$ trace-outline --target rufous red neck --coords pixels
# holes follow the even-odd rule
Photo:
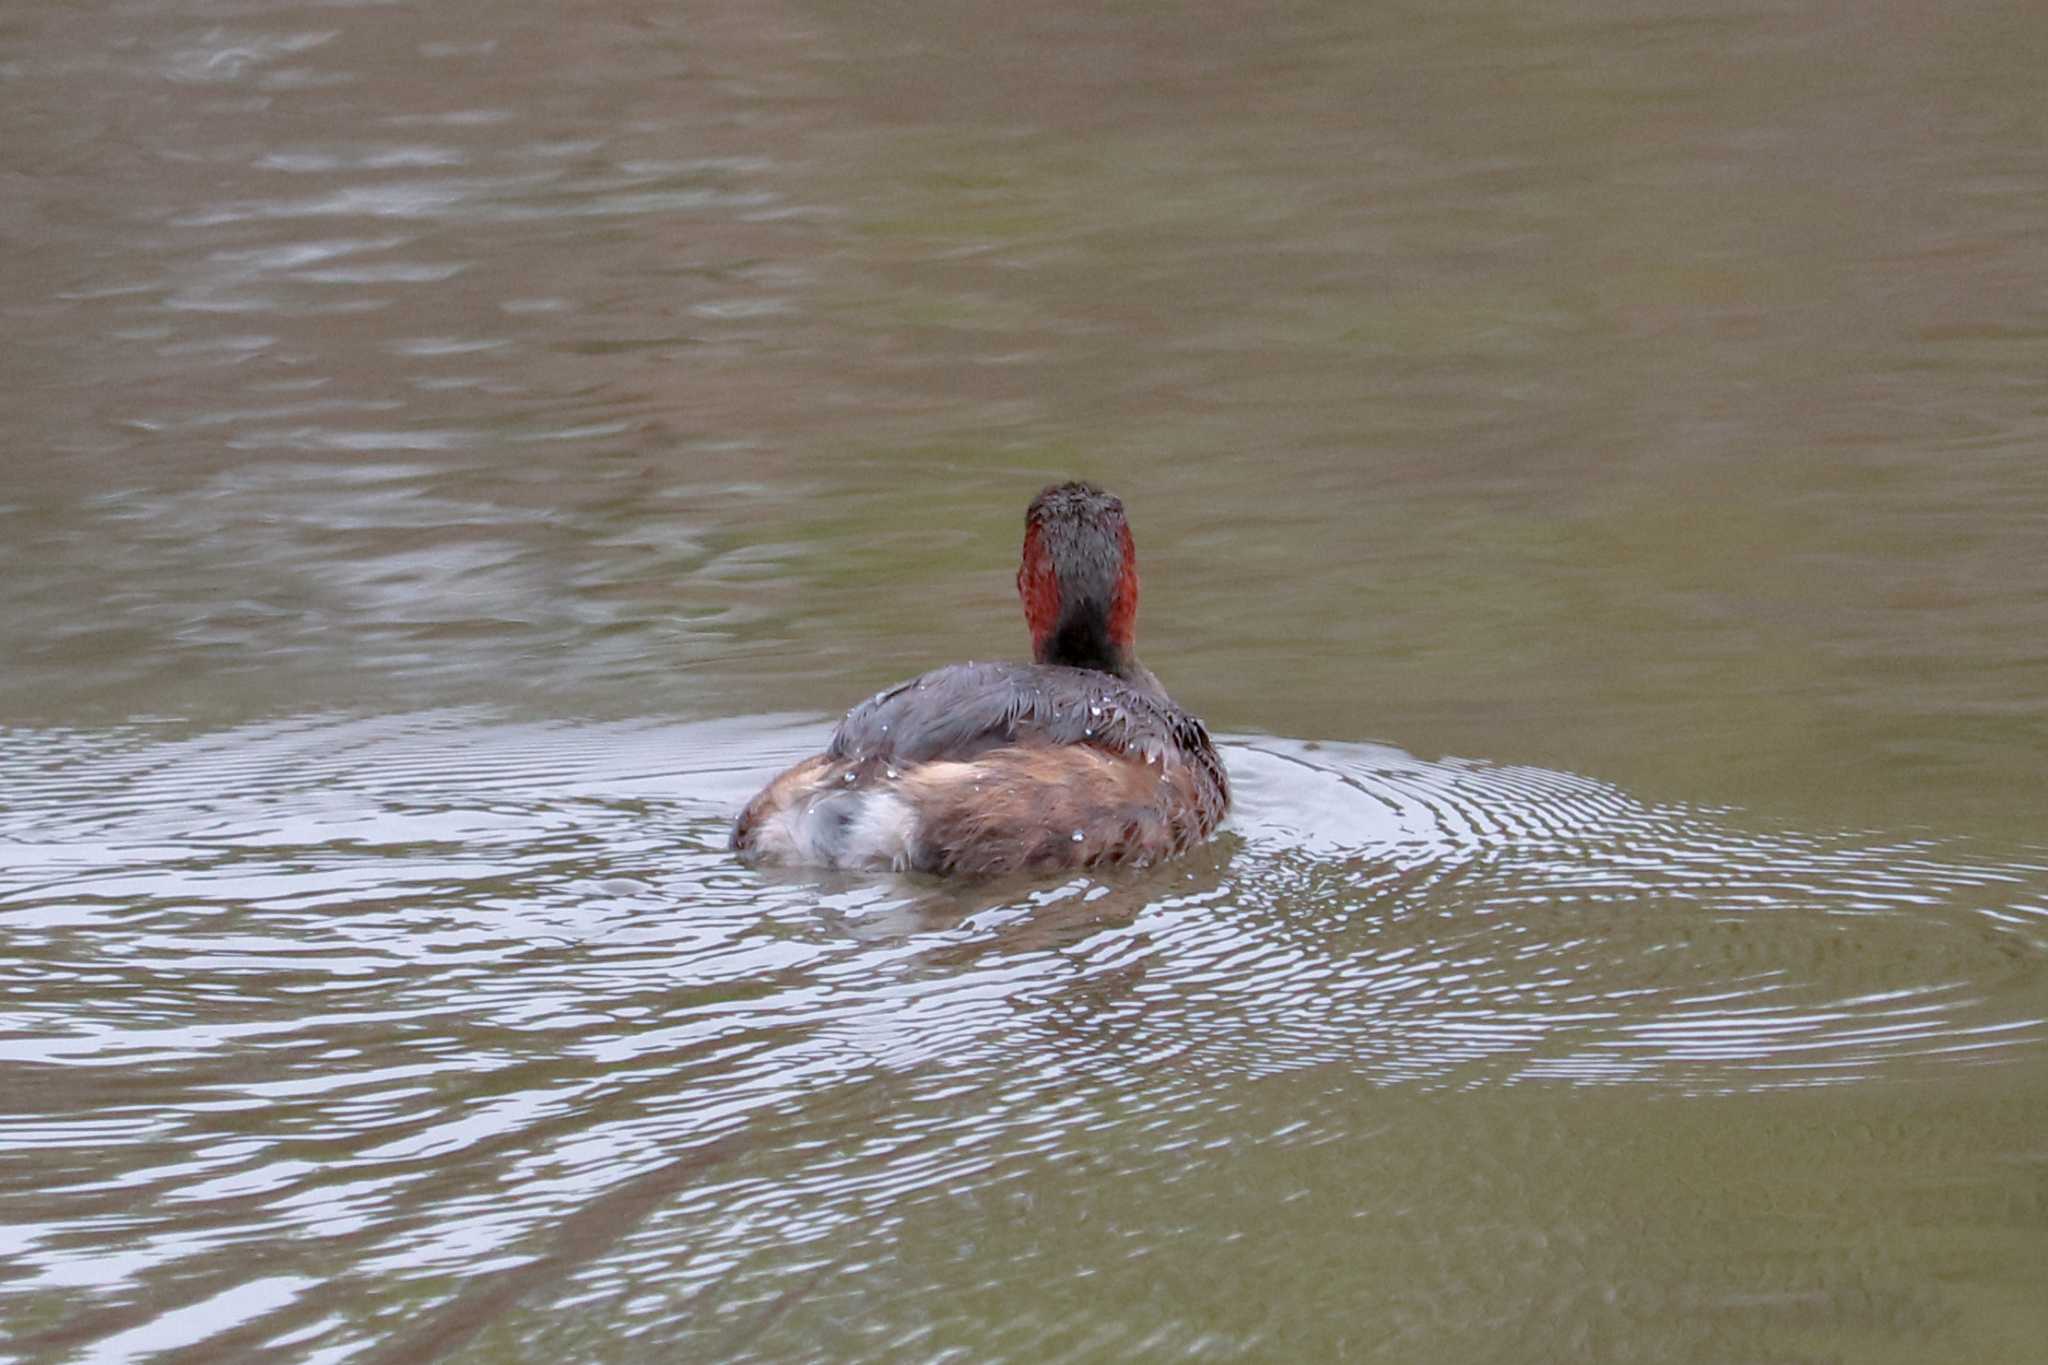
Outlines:
[[[1048,547],[1043,528],[1035,524],[1027,528],[1018,577],[1018,587],[1037,662],[1098,669],[1124,676],[1136,666],[1134,647],[1135,623],[1140,591],[1132,538],[1127,525],[1115,526],[1115,578],[1105,592],[1099,566],[1076,565],[1063,574]]]

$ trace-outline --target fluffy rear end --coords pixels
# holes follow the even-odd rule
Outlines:
[[[834,760],[820,755],[786,771],[753,800],[740,816],[732,837],[732,848],[752,863],[905,870],[910,867],[915,813],[895,789],[895,771],[870,763]]]
[[[1172,759],[1164,764],[1111,755],[1086,746],[1001,748],[965,761],[930,762],[900,769],[872,760],[858,762],[818,757],[799,764],[774,782],[741,814],[732,844],[750,862],[975,875],[1049,871],[1106,863],[1148,863],[1178,852],[1210,833],[1221,816],[1221,802],[1205,799],[1188,767]]]

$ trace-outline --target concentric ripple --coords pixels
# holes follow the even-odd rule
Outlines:
[[[454,711],[394,720],[311,718],[209,734],[19,732],[5,736],[0,837],[6,1209],[13,1273],[0,1299],[31,1345],[123,1358],[123,1340],[317,1346],[348,1356],[381,1339],[396,1352],[469,1337],[533,1287],[610,1297],[628,1322],[636,1284],[659,1277],[648,1330],[703,1318],[705,1347],[743,1347],[751,1267],[825,1237],[843,1266],[932,1193],[995,1185],[1127,1128],[1167,1153],[1227,1119],[1231,1088],[1274,1077],[1425,1092],[1625,1084],[1707,1094],[1914,1081],[1961,1065],[2039,1064],[2047,1037],[2048,867],[2034,854],[1907,839],[1762,830],[1730,813],[1649,806],[1587,778],[1354,747],[1253,738],[1228,746],[1240,807],[1225,838],[1181,863],[1142,874],[968,889],[890,879],[759,876],[724,854],[727,819],[757,781],[822,738],[813,725],[517,724]],[[1317,1140],[1308,1117],[1274,1140]],[[498,1288],[449,1296],[445,1277]]]

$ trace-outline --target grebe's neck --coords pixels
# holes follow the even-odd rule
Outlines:
[[[1051,630],[1034,636],[1034,662],[1097,670],[1134,682],[1151,676],[1138,660],[1128,638],[1121,641],[1111,634],[1109,617],[1082,604],[1080,609],[1062,612]]]
[[[1139,590],[1133,540],[1120,502],[1090,485],[1072,483],[1046,489],[1029,507],[1017,584],[1038,663],[1098,670],[1133,682],[1151,678],[1134,655],[1134,632]]]

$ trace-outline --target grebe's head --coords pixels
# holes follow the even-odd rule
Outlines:
[[[1048,487],[1030,503],[1017,582],[1038,663],[1093,668],[1129,677],[1137,667],[1133,647],[1139,584],[1132,537],[1119,499],[1090,484],[1072,482]]]

